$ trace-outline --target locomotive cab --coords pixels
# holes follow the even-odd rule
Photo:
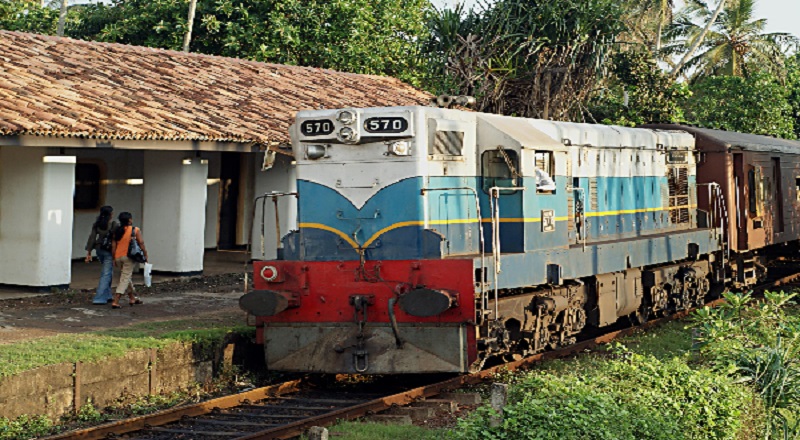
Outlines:
[[[297,231],[284,239],[288,259],[327,261],[345,259],[389,260],[420,258],[437,258],[478,252],[477,218],[474,197],[467,192],[445,191],[440,188],[475,187],[475,115],[463,112],[423,107],[400,107],[400,108],[325,110],[300,112],[293,130],[299,198]]]

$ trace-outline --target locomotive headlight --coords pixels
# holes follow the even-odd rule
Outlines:
[[[342,142],[347,143],[356,143],[357,133],[352,128],[348,127],[343,127],[338,131],[337,136]]]
[[[345,125],[350,125],[356,121],[356,114],[351,111],[343,110],[338,113],[336,117],[337,121]]]
[[[324,145],[306,145],[306,156],[308,159],[315,160],[326,156],[327,150]]]
[[[389,154],[397,156],[408,156],[410,153],[410,144],[406,141],[396,141],[389,144]]]

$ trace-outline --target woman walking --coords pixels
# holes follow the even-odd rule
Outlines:
[[[112,308],[120,308],[119,300],[123,294],[128,293],[129,303],[132,306],[136,304],[142,304],[141,300],[135,297],[132,280],[133,270],[135,263],[128,255],[130,245],[132,239],[136,240],[144,255],[145,261],[147,260],[147,252],[143,238],[140,229],[133,226],[132,215],[128,212],[123,212],[118,216],[120,225],[115,231],[112,249],[115,265],[122,267],[119,284],[118,285],[112,301]]]
[[[119,224],[112,219],[113,215],[113,208],[110,206],[102,206],[96,221],[92,224],[92,229],[85,248],[87,252],[85,260],[88,263],[92,261],[92,250],[95,251],[98,259],[102,265],[101,274],[96,294],[93,299],[93,304],[106,304],[112,300],[111,287],[113,275],[113,265],[112,250],[113,234]]]

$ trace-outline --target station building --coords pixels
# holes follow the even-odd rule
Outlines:
[[[251,232],[266,239],[253,247],[253,258],[273,258],[276,246],[274,208],[266,204],[263,218],[261,201],[253,208],[256,195],[273,192],[291,192],[294,188],[289,129],[296,111],[306,109],[426,104],[431,96],[393,78],[336,72],[330,70],[263,63],[213,56],[5,31],[0,31],[0,285],[49,287],[70,285],[72,260],[85,257],[84,246],[100,206],[113,205],[116,217],[122,210],[132,212],[135,225],[142,229],[154,270],[174,274],[201,274],[205,250],[243,248]],[[286,231],[295,220],[285,215],[280,218],[281,230]],[[277,210],[289,213],[289,198],[281,198]]]

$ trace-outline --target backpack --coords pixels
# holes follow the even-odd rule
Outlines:
[[[116,228],[114,227],[116,223],[110,220],[108,226],[108,230],[103,234],[102,232],[98,232],[98,236],[96,237],[96,241],[98,248],[110,252],[112,249],[112,244],[114,232]]]
[[[110,230],[106,232],[106,233],[101,239],[99,242],[99,246],[100,248],[109,252],[112,250],[112,231]]]

